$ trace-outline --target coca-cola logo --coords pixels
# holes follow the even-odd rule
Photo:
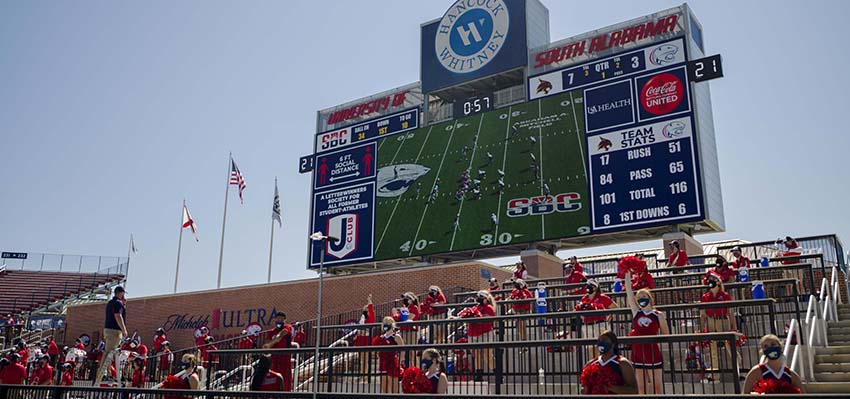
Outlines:
[[[676,109],[680,104],[684,95],[684,88],[680,79],[673,74],[663,73],[649,79],[644,85],[641,92],[641,106],[648,112],[655,115],[661,115],[666,114]]]

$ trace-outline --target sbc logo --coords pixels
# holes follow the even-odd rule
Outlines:
[[[326,150],[331,149],[337,147],[346,145],[350,143],[350,132],[347,128],[321,134],[319,137],[319,141],[318,146],[319,150]]]
[[[509,18],[507,6],[505,0],[490,0],[484,1],[456,0],[439,22],[435,39],[435,48],[437,59],[443,67],[454,73],[466,73],[473,72],[483,67],[493,60],[503,46],[508,33],[509,25]]]
[[[507,216],[513,217],[531,216],[549,214],[555,212],[572,212],[580,210],[582,206],[580,194],[576,193],[562,193],[554,196],[539,196],[528,198],[517,198],[508,201]]]
[[[329,219],[327,223],[327,227],[328,235],[332,237],[338,237],[340,241],[334,242],[327,241],[326,245],[327,253],[336,258],[343,258],[357,250],[358,232],[358,214],[341,214]]]

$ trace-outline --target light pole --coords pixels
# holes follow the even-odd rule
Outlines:
[[[313,398],[317,398],[319,382],[318,376],[319,374],[319,348],[321,341],[322,300],[323,296],[323,271],[325,252],[325,242],[338,242],[338,238],[324,235],[320,232],[315,232],[308,237],[314,242],[312,243],[321,242],[322,246],[320,250],[320,258],[319,279],[318,298],[316,328],[316,335],[314,357],[313,384]]]

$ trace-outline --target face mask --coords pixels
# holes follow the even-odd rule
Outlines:
[[[130,346],[132,348],[136,348],[137,346],[137,344],[133,343],[131,343]]]
[[[185,362],[181,364],[181,369],[184,370],[188,369],[190,367],[190,363],[187,363]]]
[[[366,311],[362,312],[363,317],[368,317],[368,313],[369,312]]]
[[[713,289],[717,287],[717,282],[713,281],[709,281],[708,284],[709,288]]]
[[[389,325],[383,325],[383,330],[385,331],[389,331],[393,328]]]
[[[435,292],[431,292],[429,293],[431,297],[434,297],[438,294]]]
[[[423,359],[422,362],[422,370],[428,370],[431,366],[433,364],[433,360],[431,359]]]
[[[604,341],[598,341],[598,343],[597,343],[600,354],[605,354],[609,352],[612,348],[612,344]]]
[[[639,298],[637,301],[638,305],[642,308],[645,308],[649,306],[650,304],[650,299],[648,298]]]
[[[279,329],[283,328],[283,325],[285,325],[281,322],[276,322],[275,326]]]
[[[410,305],[409,304],[409,300],[407,299],[403,299],[403,304],[406,306]]]
[[[480,304],[484,304],[485,302],[485,298],[477,298],[477,302]]]
[[[588,285],[586,288],[588,293],[593,294],[595,291],[596,287],[591,285]]]
[[[515,289],[520,290],[521,288],[521,286],[519,285],[515,285]]]
[[[775,360],[780,358],[782,354],[782,349],[778,346],[773,346],[766,348],[763,350],[763,354],[769,359],[771,360]]]

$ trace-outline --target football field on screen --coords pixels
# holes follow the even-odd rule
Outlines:
[[[586,179],[584,125],[581,92],[576,91],[433,125],[382,139],[378,143],[378,191],[375,230],[376,260],[442,253],[559,238],[588,233],[590,220]],[[567,204],[561,204],[556,211],[540,210],[556,208],[562,193],[573,193]]]

